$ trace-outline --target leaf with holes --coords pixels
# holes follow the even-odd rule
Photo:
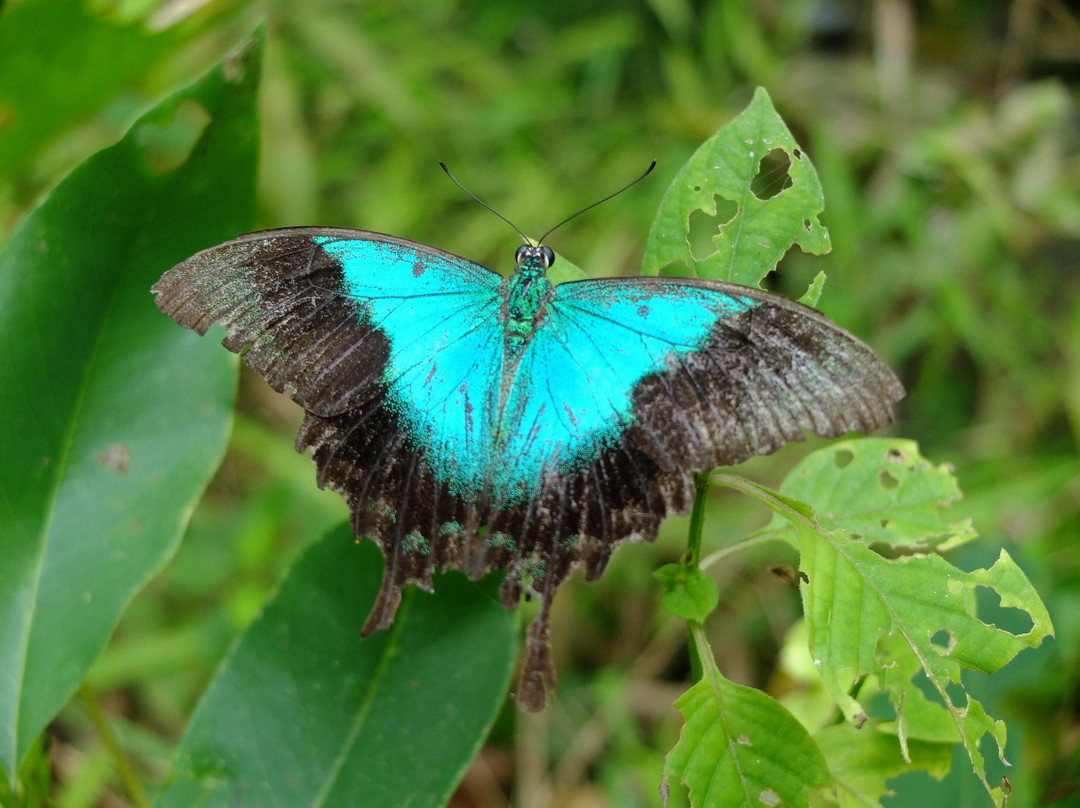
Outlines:
[[[675,702],[685,719],[679,742],[669,753],[665,763],[665,776],[676,775],[690,790],[691,805],[695,808],[741,808],[745,806],[800,806],[808,804],[810,792],[828,784],[829,774],[822,755],[804,727],[778,702],[759,690],[734,684],[721,676],[706,645],[701,656],[705,667],[704,676]]]
[[[661,204],[647,240],[642,274],[692,276],[756,286],[776,265],[794,243],[807,253],[822,254],[830,250],[829,234],[818,218],[824,207],[823,191],[815,169],[776,111],[766,90],[758,87],[749,106],[702,145],[676,175]]]
[[[361,639],[358,633],[379,592],[384,559],[372,541],[357,544],[347,523],[343,524],[307,549],[291,570],[279,592],[247,630],[208,687],[182,739],[169,780],[157,804],[162,808],[193,808],[197,806],[343,806],[370,805],[442,808],[481,745],[504,697],[518,647],[514,615],[499,604],[497,575],[475,583],[458,573],[436,574],[434,594],[408,588],[392,628]]]
[[[917,686],[914,675],[925,676],[955,727],[952,737],[960,739],[976,773],[999,806],[1003,798],[1001,790],[989,787],[978,743],[989,732],[1004,754],[1005,724],[988,717],[981,704],[962,688],[961,668],[992,674],[1024,648],[1038,646],[1053,630],[1048,613],[1027,578],[1004,550],[992,568],[966,573],[935,555],[885,559],[843,530],[828,531],[801,516],[795,521],[801,555],[800,567],[807,577],[800,585],[809,633],[810,650],[824,683],[851,723],[865,721],[864,707],[847,692],[852,682],[866,675],[876,675],[880,689],[888,694],[897,714],[897,733],[905,758],[909,757],[907,706],[918,700],[923,711],[931,707]],[[976,590],[984,586],[1000,596],[1002,607],[1024,610],[1033,624],[1028,632],[1017,635],[980,620],[976,610]],[[957,704],[953,692],[963,692],[967,703]]]
[[[887,786],[888,780],[910,771],[922,770],[939,780],[949,771],[952,761],[952,745],[948,743],[935,743],[923,741],[909,741],[908,750],[909,760],[905,760],[896,736],[879,730],[876,723],[868,723],[859,729],[849,724],[832,725],[816,733],[814,737],[829,766],[833,781],[827,789],[812,795],[810,804],[816,808],[866,808],[880,805],[880,798],[894,794]]]
[[[945,464],[935,466],[922,457],[915,442],[893,438],[857,438],[836,442],[807,456],[788,474],[779,491],[789,497],[814,504],[818,524],[828,530],[843,529],[868,544],[881,541],[897,551],[907,552],[949,549],[976,537],[970,518],[949,521],[944,511],[962,496],[951,468]],[[795,542],[795,530],[777,513],[765,531],[780,530],[790,541]]]

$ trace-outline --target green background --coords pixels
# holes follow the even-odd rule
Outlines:
[[[926,458],[954,464],[965,497],[953,509],[972,518],[981,538],[952,557],[963,568],[990,565],[1004,546],[1029,575],[1053,616],[1058,636],[990,678],[965,681],[989,710],[1009,723],[1009,776],[1019,804],[1068,805],[1080,798],[1076,706],[1080,643],[1080,275],[1080,145],[1076,133],[1080,24],[1066,6],[970,0],[847,2],[529,2],[209,3],[183,16],[155,3],[23,0],[0,10],[0,240],[6,238],[69,169],[120,137],[146,109],[214,64],[264,19],[268,22],[260,104],[262,149],[254,225],[334,224],[382,231],[426,242],[507,272],[518,237],[450,184],[435,164],[442,158],[466,185],[529,233],[539,233],[660,161],[653,177],[559,230],[550,244],[593,276],[636,273],[653,214],[674,174],[700,143],[743,108],[763,85],[820,174],[833,252],[820,258],[792,250],[768,284],[797,298],[821,269],[829,274],[820,310],[869,342],[900,374],[909,390],[892,433],[917,440]],[[136,597],[90,676],[145,777],[159,783],[203,686],[304,547],[343,517],[344,505],[314,486],[310,461],[291,450],[300,411],[245,373],[230,448],[172,563]],[[681,720],[673,704],[689,678],[683,626],[660,610],[650,571],[680,555],[686,526],[675,519],[654,546],[621,549],[600,583],[569,583],[553,614],[561,689],[557,705],[538,718],[506,710],[454,800],[460,806],[575,804],[654,805],[665,751],[675,744]],[[795,562],[793,552],[772,545],[733,556],[717,571],[722,606],[707,627],[725,677],[781,696],[797,686],[779,655],[799,608],[798,595],[765,568]],[[47,730],[57,805],[97,805],[118,785],[81,705],[72,703]],[[944,783],[913,774],[897,780],[887,806],[984,805],[987,798],[960,759]],[[766,523],[763,510],[731,494],[716,494],[706,527],[707,553]],[[796,446],[744,465],[743,473],[774,486],[810,446]],[[214,167],[222,189],[241,183],[250,166]],[[110,199],[103,194],[87,214],[107,218]],[[222,222],[221,239],[251,224]],[[162,247],[161,256],[206,245]],[[109,337],[137,345],[138,333]]]

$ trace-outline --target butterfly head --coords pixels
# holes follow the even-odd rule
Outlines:
[[[515,260],[519,269],[545,271],[553,265],[555,258],[553,250],[547,246],[534,246],[529,243],[518,248],[515,254]]]

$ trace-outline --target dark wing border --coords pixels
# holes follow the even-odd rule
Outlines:
[[[200,252],[172,268],[152,288],[158,307],[179,324],[203,334],[216,322],[228,329],[223,345],[243,357],[246,364],[265,378],[276,391],[287,392],[307,411],[328,417],[358,407],[380,394],[379,380],[389,357],[389,345],[384,334],[361,323],[356,305],[344,295],[344,280],[340,261],[327,253],[315,239],[368,241],[393,244],[415,252],[419,261],[428,258],[449,262],[475,275],[482,288],[501,281],[501,275],[464,258],[423,244],[380,233],[346,228],[294,227],[252,232]]]

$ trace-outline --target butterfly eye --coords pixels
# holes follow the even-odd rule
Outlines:
[[[515,253],[515,263],[520,266],[524,261],[526,257],[527,251],[531,248],[527,245],[523,245],[518,247]]]
[[[555,255],[552,249],[547,246],[543,246],[540,248],[541,254],[541,262],[544,269],[550,268],[553,264],[555,260]]]

